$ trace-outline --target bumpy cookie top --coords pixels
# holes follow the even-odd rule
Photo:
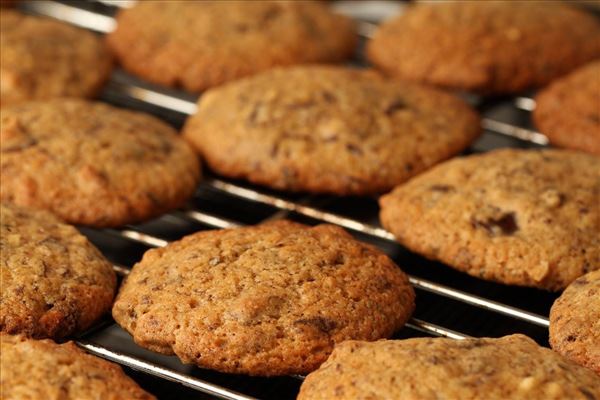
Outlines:
[[[1,278],[2,282],[0,294],[0,330],[9,333],[22,333],[29,336],[60,338],[86,329],[111,307],[117,280],[110,264],[91,243],[73,227],[62,223],[49,213],[41,211],[30,211],[3,204],[0,207]]]
[[[131,9],[121,11],[117,17],[118,27],[108,38],[108,43],[126,69],[154,82],[167,85],[179,85],[191,91],[198,91],[275,66],[314,62],[328,62],[341,61],[353,53],[356,40],[353,22],[344,16],[333,14],[326,5],[319,2],[300,1],[148,1],[138,3]]]
[[[358,242],[342,229],[327,224],[312,228],[292,222],[279,221],[251,227],[197,233],[163,248],[148,251],[140,263],[136,264],[121,289],[113,309],[114,319],[132,334],[136,343],[158,352],[177,355],[185,362],[222,371],[258,375],[277,375],[309,372],[327,358],[335,343],[348,339],[374,340],[388,337],[405,323],[414,309],[414,293],[404,273],[386,256],[372,247]]]
[[[556,2],[498,1],[462,1],[437,4],[419,4],[409,9],[403,14],[383,24],[375,34],[368,46],[369,59],[384,70],[403,78],[426,82],[446,87],[473,91],[509,93],[544,84],[578,66],[600,56],[600,41],[592,39],[600,36],[600,24],[594,17],[572,7]]]
[[[554,82],[536,97],[536,107],[533,114],[535,123],[542,132],[547,135],[552,143],[558,146],[586,151],[600,156],[600,61],[596,61],[578,69],[569,75]]]
[[[73,343],[57,344],[49,340],[37,340],[27,339],[22,336],[15,336],[0,334],[0,340],[2,357],[0,382],[2,387],[2,399],[7,400],[46,399],[77,400],[89,400],[93,399],[114,400],[129,399],[134,400],[151,400],[156,398],[144,391],[116,365],[83,352]]]
[[[382,223],[408,248],[478,277],[510,284],[530,286],[554,290],[561,289],[586,272],[600,268],[600,158],[580,153],[562,150],[510,150],[493,151],[485,154],[455,159],[440,165],[399,187],[380,200]]]
[[[571,283],[553,305],[550,315],[550,341],[552,348],[572,360],[590,368],[600,375],[600,269],[589,273]]]
[[[111,58],[102,41],[93,33],[56,21],[44,18],[23,15],[15,11],[2,10],[0,14],[0,103],[2,107],[28,101],[58,97],[92,97],[98,92],[111,71]]]
[[[572,363],[550,350],[539,346],[525,335],[512,335],[497,339],[490,338],[459,340],[436,338],[420,338],[404,340],[387,340],[370,343],[366,342],[348,341],[336,346],[330,358],[316,371],[310,374],[303,383],[298,400],[367,399],[375,400],[392,399],[482,399],[493,400],[516,399],[534,399],[557,400],[561,399],[588,400],[600,397],[600,379],[594,373]]]
[[[390,81],[368,71],[337,67],[304,66],[274,70],[209,91],[200,99],[198,112],[189,119],[184,129],[184,135],[205,158],[210,167],[224,175],[243,178],[279,189],[344,194],[362,194],[386,191],[432,165],[457,153],[466,147],[480,132],[478,116],[464,102],[450,95],[415,85]]]
[[[107,105],[80,100],[58,100],[39,102],[3,109],[0,115],[1,184],[0,192],[2,200],[25,206],[48,209],[69,222],[97,226],[112,226],[146,219],[178,206],[192,194],[199,179],[199,163],[192,149],[178,137],[174,129],[154,117],[141,113],[118,109]]]

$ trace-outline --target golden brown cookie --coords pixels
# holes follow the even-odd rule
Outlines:
[[[48,209],[70,223],[98,226],[112,226],[139,221],[155,216],[180,205],[193,194],[200,176],[199,162],[191,148],[179,138],[175,130],[158,119],[142,113],[118,109],[104,104],[72,99],[60,99],[46,102],[36,102],[4,109],[0,113],[1,186],[0,193],[3,201],[34,208]]]
[[[320,369],[308,375],[302,385],[298,400],[362,400],[407,399],[431,400],[442,399],[474,399],[497,400],[515,399],[546,400],[591,400],[600,398],[600,379],[593,373],[577,365],[548,349],[541,347],[525,335],[512,335],[496,339],[489,338],[458,340],[439,338],[419,338],[404,340],[385,340],[374,342],[347,341],[336,346],[332,354]]]
[[[600,375],[600,270],[596,270],[585,275],[572,282],[554,304],[550,313],[550,343],[553,349],[571,360],[591,369]]]
[[[116,286],[116,278],[111,265],[93,245],[73,227],[65,224],[47,212],[27,210],[4,204],[0,206],[1,275],[0,302],[0,331],[11,333],[20,333],[37,338],[46,337],[59,338],[82,331],[88,328],[111,308]]]
[[[562,150],[526,150],[506,149],[452,160],[442,164],[400,186],[380,200],[382,224],[406,247],[429,258],[437,260],[476,277],[509,284],[559,290],[584,273],[600,268],[600,158],[581,153]]]
[[[66,400],[91,400],[95,399],[110,400],[128,399],[133,400],[151,400],[156,398],[145,392],[115,364],[109,362],[85,353],[72,342],[57,344],[49,340],[39,340],[27,339],[23,336],[15,336],[0,334],[1,353],[0,380],[3,400],[55,399]]]
[[[276,66],[316,62],[337,62],[346,59],[353,53],[356,42],[356,36],[353,22],[346,17],[332,13],[324,3],[307,1],[254,1],[154,1],[138,2],[133,8],[121,11],[117,17],[117,29],[108,36],[108,44],[126,70],[156,83],[172,86],[179,86],[195,92]]]
[[[596,61],[578,69],[567,76],[557,80],[536,96],[536,107],[533,113],[533,118],[538,129],[550,139],[551,143],[557,146],[589,152],[600,156],[600,61]]]
[[[373,340],[388,337],[406,322],[414,308],[414,292],[405,274],[386,256],[371,246],[358,242],[342,229],[331,225],[321,225],[312,228],[288,221],[278,221],[250,227],[196,233],[162,248],[150,250],[134,268],[121,288],[113,308],[113,316],[120,325],[133,335],[135,342],[141,346],[165,354],[175,354],[184,362],[225,372],[267,376],[310,372],[325,360],[335,344],[347,339]]]
[[[582,64],[600,56],[600,32],[600,24],[595,17],[562,2],[550,1],[456,1],[452,2],[432,2],[413,6],[404,13],[384,23],[375,33],[368,45],[368,57],[376,66],[393,75],[406,79],[424,82],[449,88],[486,93],[511,93],[542,85]]]
[[[102,40],[93,33],[50,19],[24,15],[16,11],[3,10],[0,14],[0,106],[4,107],[29,101],[61,97],[93,97],[98,93],[109,76],[112,68],[111,57]]]
[[[384,192],[433,165],[459,152],[469,145],[480,133],[479,117],[465,102],[448,94],[411,84],[389,81],[371,71],[337,67],[302,66],[273,70],[211,90],[201,97],[196,115],[188,119],[183,134],[200,153],[213,170],[228,177],[241,178],[277,189],[346,195]]]

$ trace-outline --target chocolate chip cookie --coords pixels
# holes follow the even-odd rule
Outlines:
[[[324,3],[307,1],[255,1],[154,1],[138,2],[133,8],[121,11],[117,16],[117,29],[108,36],[108,43],[125,69],[150,81],[168,86],[180,86],[190,91],[196,92],[276,66],[306,63],[343,61],[353,53],[356,42],[356,36],[353,22],[346,17],[332,13]]]
[[[600,24],[595,17],[562,2],[544,1],[455,1],[451,2],[431,2],[410,7],[406,12],[382,24],[368,44],[368,58],[377,66],[386,72],[404,79],[419,81],[454,89],[487,93],[512,93],[533,87],[541,86],[579,66],[600,56],[600,41],[592,38],[600,37]]]
[[[550,139],[551,143],[557,146],[589,152],[600,156],[600,61],[596,61],[578,69],[567,76],[557,80],[536,96],[536,107],[533,113],[533,118],[538,129]]]
[[[51,19],[24,15],[16,11],[3,10],[0,14],[0,106],[4,107],[25,102],[60,97],[93,97],[98,93],[109,76],[112,68],[111,57],[102,40],[93,33]]]
[[[554,304],[550,313],[550,343],[553,349],[568,358],[591,369],[600,375],[600,270],[596,270],[585,275],[572,282]]]
[[[539,346],[531,339],[523,335],[512,335],[496,339],[489,338],[458,340],[439,338],[419,338],[404,340],[384,340],[372,343],[355,341],[348,341],[336,346],[332,354],[320,369],[308,375],[302,385],[298,400],[368,399],[373,400],[396,399],[475,399],[502,400],[506,399],[587,400],[600,398],[600,378],[593,373],[573,363],[550,350]]]
[[[581,275],[600,267],[600,157],[564,150],[527,150],[505,149],[448,161],[400,186],[391,193],[381,198],[381,220],[384,226],[395,235],[398,241],[411,250],[477,277],[509,284],[559,290]]]
[[[358,195],[384,192],[433,165],[452,156],[467,147],[480,133],[480,122],[476,113],[463,101],[451,95],[412,84],[388,80],[371,71],[337,67],[315,66],[301,66],[273,70],[211,90],[200,98],[197,113],[188,119],[184,128],[184,135],[200,153],[213,170],[228,177],[241,178],[277,189],[343,195]]]
[[[156,398],[145,392],[115,364],[109,362],[85,353],[72,342],[57,344],[49,340],[34,340],[19,336],[0,334],[1,353],[0,376],[3,400],[46,399],[77,400],[90,399],[117,400],[121,399],[142,400],[152,400]]]
[[[110,310],[115,292],[116,278],[111,265],[93,245],[73,227],[60,222],[56,217],[44,211],[33,211],[2,204],[0,208],[1,275],[2,281],[0,293],[0,330],[9,333],[19,333],[38,338],[45,337],[60,338],[86,329],[101,316]]]
[[[0,114],[0,158],[1,197],[3,201],[34,208],[47,209],[71,223],[98,226],[114,226],[143,220],[155,216],[180,205],[193,194],[200,176],[199,162],[192,149],[179,137],[174,129],[154,117],[142,113],[118,109],[104,104],[74,99],[59,99],[45,102],[35,102],[3,109]]]
[[[136,343],[151,350],[166,354],[175,354],[184,362],[225,372],[272,376],[307,372],[316,368],[327,358],[335,343],[348,339],[374,340],[388,337],[406,322],[414,308],[414,293],[405,274],[386,256],[371,246],[358,242],[342,229],[331,225],[321,225],[312,228],[288,221],[278,221],[250,227],[196,233],[162,248],[150,250],[134,268],[121,288],[113,308],[114,319],[132,335]]]

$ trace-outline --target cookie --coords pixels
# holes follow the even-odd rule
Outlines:
[[[352,55],[356,42],[354,24],[349,18],[332,13],[324,3],[307,1],[256,1],[166,1],[138,2],[133,8],[118,12],[116,30],[108,36],[108,44],[125,69],[150,81],[163,85],[180,86],[190,91],[196,92],[276,66],[318,62],[340,62]]]
[[[184,362],[224,372],[266,376],[305,373],[316,368],[325,360],[335,344],[347,339],[374,340],[390,336],[406,322],[414,308],[414,292],[405,274],[386,256],[371,246],[358,242],[342,229],[331,225],[321,225],[312,228],[288,221],[278,221],[250,227],[196,233],[162,248],[149,250],[135,267],[121,288],[113,308],[114,320],[133,335],[135,342],[141,346],[163,354],[175,354]]]
[[[0,332],[19,333],[38,338],[46,337],[59,338],[83,331],[89,327],[111,308],[116,286],[116,278],[111,265],[93,245],[73,227],[65,224],[47,212],[27,210],[3,204],[0,207],[1,276],[2,282],[0,293]]]
[[[572,282],[552,306],[550,314],[550,343],[553,349],[571,360],[591,369],[600,375],[600,270],[596,270],[585,275]]]
[[[533,113],[533,119],[537,128],[549,138],[552,144],[557,146],[589,152],[600,156],[600,61],[596,61],[578,69],[567,76],[556,81],[536,96],[536,107]]]
[[[16,11],[1,10],[0,16],[0,106],[4,107],[35,100],[42,100],[59,97],[95,97],[109,76],[112,68],[111,56],[102,40],[93,33],[50,19],[24,15]]]
[[[385,340],[373,342],[348,341],[336,346],[332,354],[320,369],[308,375],[302,385],[298,400],[368,399],[372,400],[397,399],[482,399],[494,400],[515,399],[533,399],[556,400],[562,399],[587,400],[600,398],[600,379],[591,372],[571,362],[550,350],[539,346],[528,337],[518,334],[495,339],[487,338],[459,340],[440,338],[419,338],[404,340]]]
[[[584,273],[600,268],[600,158],[580,153],[563,150],[528,150],[504,149],[448,161],[413,179],[380,199],[382,225],[396,236],[397,240],[409,249],[474,276],[507,284],[559,290]]]
[[[57,344],[49,340],[34,340],[19,336],[0,334],[1,353],[0,382],[2,389],[2,399],[7,400],[44,399],[79,400],[92,399],[114,400],[123,399],[151,400],[156,398],[145,392],[115,364],[109,362],[85,353],[72,342]]]
[[[301,66],[274,70],[208,91],[199,102],[197,113],[187,120],[183,133],[213,170],[228,177],[241,178],[277,189],[343,195],[357,195],[384,192],[433,165],[459,152],[469,145],[480,133],[479,117],[466,103],[448,94],[414,85],[387,80],[373,72],[339,67]]]
[[[600,24],[595,17],[561,2],[497,1],[463,1],[423,4],[418,4],[409,8],[402,14],[381,25],[367,46],[368,59],[375,65],[388,73],[402,78],[441,86],[446,88],[478,92],[483,94],[502,93],[512,93],[540,86],[595,58],[600,57],[600,41],[591,39],[600,36]]]
[[[200,174],[199,163],[192,149],[179,137],[174,129],[154,117],[142,113],[118,109],[104,104],[74,99],[59,99],[45,102],[38,102],[2,109],[0,125],[0,177],[2,182],[0,193],[2,201],[35,208],[48,209],[70,223],[97,226],[115,226],[147,219],[179,206],[194,193]]]

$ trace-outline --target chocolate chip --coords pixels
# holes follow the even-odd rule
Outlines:
[[[279,146],[280,146],[279,142],[275,142],[277,143],[274,143],[271,149],[270,154],[271,158],[275,158],[278,155],[279,151]]]
[[[403,100],[399,99],[395,99],[392,103],[388,105],[384,112],[385,112],[386,115],[390,116],[396,112],[404,109],[408,107],[407,106],[406,104]]]
[[[360,148],[353,144],[349,143],[346,144],[346,149],[351,153],[357,155],[363,155],[363,151]]]
[[[568,342],[572,342],[576,341],[577,337],[574,335],[571,335],[567,336],[565,340]]]
[[[279,7],[275,5],[273,5],[273,6],[266,10],[262,17],[263,22],[268,22],[276,18],[276,17],[280,15],[281,11]]]
[[[483,221],[472,219],[471,224],[476,228],[482,228],[486,230],[490,235],[494,236],[500,233],[503,235],[511,235],[519,229],[517,223],[514,212],[504,214],[498,218],[488,218],[487,220]]]
[[[330,319],[319,316],[313,317],[295,320],[295,324],[300,324],[312,326],[324,333],[328,333],[336,328],[337,325],[336,322]]]
[[[431,191],[443,192],[444,193],[449,192],[454,190],[454,187],[449,185],[432,185],[430,188]]]
[[[593,122],[593,123],[600,124],[600,115],[598,114],[591,114],[587,115],[587,118]]]
[[[329,103],[333,103],[336,101],[336,97],[331,93],[327,91],[323,91],[322,94],[323,99],[327,102]]]
[[[414,168],[414,167],[411,163],[407,163],[406,165],[405,163],[405,168],[406,172],[412,172]]]
[[[594,394],[584,387],[579,387],[579,391],[589,400],[597,400],[597,399]]]

